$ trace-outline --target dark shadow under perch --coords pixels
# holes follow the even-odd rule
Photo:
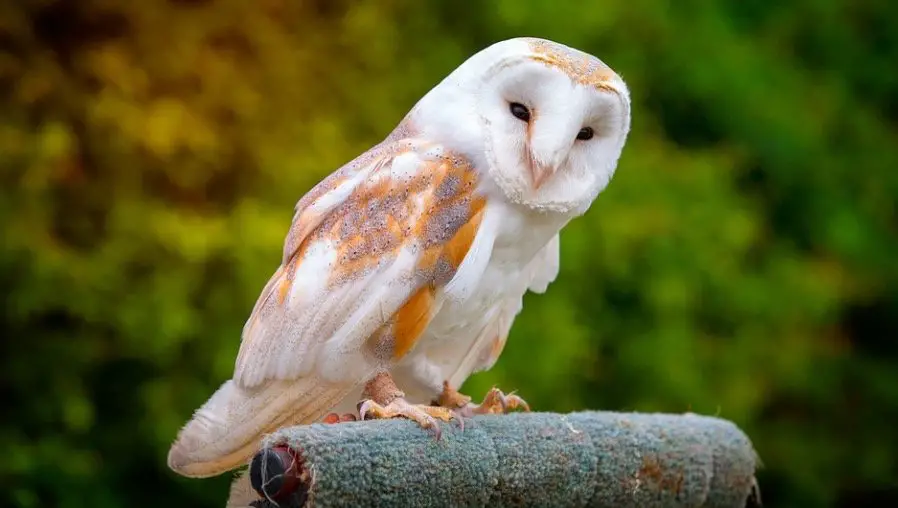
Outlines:
[[[755,478],[757,459],[748,437],[730,421],[692,414],[648,414],[587,411],[567,414],[545,413],[517,413],[500,416],[479,416],[467,421],[464,431],[446,423],[441,441],[412,422],[399,419],[287,427],[267,436],[247,473],[234,482],[228,507],[325,507],[348,506],[449,507],[480,506],[591,507],[741,507],[761,505]]]

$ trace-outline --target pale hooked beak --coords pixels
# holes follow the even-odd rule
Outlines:
[[[559,167],[561,167],[567,157],[566,152],[557,153],[551,162],[547,163],[534,156],[532,152],[528,149],[529,168],[534,189],[539,189],[549,177],[556,173]]]

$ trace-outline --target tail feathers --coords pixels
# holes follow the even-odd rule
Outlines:
[[[229,493],[229,497],[225,508],[249,508],[253,506],[253,502],[258,500],[259,496],[253,488],[251,484],[248,472],[242,474],[238,474],[232,482]]]
[[[288,425],[311,423],[319,419],[352,389],[320,382],[312,377],[288,381],[272,381],[251,389],[243,389],[230,380],[224,383],[181,430],[168,454],[168,466],[176,472],[186,477],[205,477],[214,476],[245,465],[257,451],[263,435]]]

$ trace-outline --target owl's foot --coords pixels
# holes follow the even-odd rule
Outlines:
[[[456,418],[455,413],[449,408],[420,404],[412,404],[404,399],[405,394],[396,386],[389,373],[384,372],[377,375],[367,383],[363,392],[363,400],[358,406],[360,420],[373,419],[384,419],[402,417],[415,421],[420,426],[425,429],[433,429],[437,440],[442,436],[438,421],[448,422]]]
[[[519,408],[529,412],[530,408],[526,401],[513,393],[505,394],[496,387],[489,390],[480,404],[473,404],[470,397],[462,394],[450,386],[448,382],[444,382],[443,389],[436,402],[439,406],[453,409],[459,416],[468,417],[483,414],[506,414],[511,411]]]
[[[437,420],[448,422],[455,418],[451,409],[419,404],[412,404],[401,398],[397,398],[385,406],[369,399],[361,403],[359,407],[359,412],[361,420],[372,419],[384,419],[402,417],[415,421],[424,429],[433,429],[437,440],[441,438],[441,430]]]
[[[478,405],[469,404],[468,406],[474,414],[506,414],[515,409],[521,409],[526,412],[531,411],[528,403],[521,397],[513,393],[505,394],[497,388],[493,387],[487,393],[482,402]]]

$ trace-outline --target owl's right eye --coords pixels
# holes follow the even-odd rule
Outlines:
[[[530,112],[527,107],[519,103],[514,102],[510,104],[510,110],[513,116],[525,122],[529,122],[530,118]]]

